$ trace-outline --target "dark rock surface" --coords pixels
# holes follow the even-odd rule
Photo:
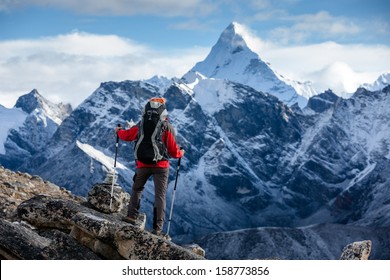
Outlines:
[[[88,202],[41,179],[24,173],[15,173],[0,167],[0,183],[3,214],[0,219],[0,259],[50,259],[54,260],[73,259],[140,259],[145,260],[152,259],[171,260],[202,259],[203,257],[194,253],[191,249],[186,249],[171,242],[162,237],[154,235],[143,229],[145,225],[145,218],[143,214],[143,223],[134,226],[122,221],[123,213],[106,214],[91,208]]]

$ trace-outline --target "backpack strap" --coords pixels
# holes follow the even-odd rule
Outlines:
[[[137,155],[138,149],[140,145],[141,144],[144,137],[143,124],[143,118],[141,118],[141,121],[137,124],[138,128],[138,136],[137,134],[136,144],[134,148],[134,154],[135,160],[138,160],[138,156]]]
[[[151,139],[154,151],[154,153],[155,157],[154,157],[153,161],[157,162],[163,159],[163,155],[160,154],[160,150],[158,145],[164,145],[162,139],[162,125],[163,123],[160,118],[153,133]],[[158,142],[160,143],[157,143]]]

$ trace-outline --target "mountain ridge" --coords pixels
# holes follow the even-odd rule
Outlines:
[[[57,128],[67,116],[71,113],[72,109],[69,104],[55,104],[45,99],[35,88],[32,91],[19,97],[14,107],[7,110],[7,114],[0,114],[2,124],[4,127],[1,133],[1,137],[3,140],[2,147],[0,154],[0,164],[10,168],[16,169],[20,167],[24,162],[29,160],[32,156],[42,150],[55,132]]]
[[[367,213],[359,217],[353,217],[354,213],[341,202],[348,198],[359,199],[360,188],[345,188],[363,182],[363,173],[365,179],[372,180],[379,174],[376,166],[367,163],[368,155],[376,152],[380,145],[369,153],[362,152],[369,146],[350,144],[347,136],[341,137],[352,124],[339,119],[352,119],[344,117],[346,109],[359,111],[357,104],[366,104],[362,118],[378,118],[370,114],[375,110],[386,118],[387,91],[372,93],[367,91],[357,92],[351,100],[340,99],[330,92],[319,95],[328,107],[319,107],[311,114],[297,114],[276,98],[243,85],[219,80],[208,80],[210,86],[215,83],[214,88],[220,88],[221,84],[228,87],[236,94],[231,100],[212,110],[197,101],[197,93],[184,91],[176,82],[165,92],[170,119],[176,128],[178,141],[186,150],[186,157],[183,161],[179,184],[183,190],[178,192],[175,210],[178,216],[171,228],[178,238],[188,239],[210,233],[210,229],[221,231],[260,226],[305,225],[317,222],[334,222],[359,224],[359,220],[370,226],[369,220],[381,217],[379,225],[388,225],[390,221],[380,201],[370,201],[370,193],[387,188],[388,180],[366,191],[367,201],[356,203],[356,207]],[[38,165],[27,168],[58,184],[62,182],[68,188],[77,194],[85,194],[91,184],[104,178],[104,174],[112,168],[108,162],[85,152],[80,145],[88,145],[109,159],[114,153],[112,127],[129,119],[138,120],[142,107],[148,98],[158,94],[158,88],[141,86],[140,82],[125,81],[118,83],[103,83],[95,93],[73,112],[57,131],[46,153],[33,160]],[[134,168],[131,143],[121,142],[118,160],[119,183],[129,191]],[[152,188],[148,187],[144,195],[144,212],[150,212],[153,199]],[[201,224],[193,224],[195,213],[204,217]],[[171,162],[170,190],[172,186],[175,162]],[[378,167],[389,165],[386,156]],[[383,110],[378,112],[376,104],[383,104]],[[51,173],[51,167],[62,172]],[[338,211],[345,213],[335,215],[336,219],[332,217]],[[203,135],[197,135],[198,131],[204,131]],[[168,193],[168,204],[172,196]],[[373,161],[381,159],[373,156]],[[332,171],[329,166],[336,167]]]

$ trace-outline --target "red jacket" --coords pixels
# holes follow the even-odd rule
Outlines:
[[[175,140],[175,137],[173,129],[168,129],[163,132],[162,139],[167,148],[169,155],[174,158],[182,158],[184,151],[180,150]],[[138,133],[138,126],[134,126],[129,129],[125,130],[118,130],[118,137],[125,141],[132,141],[136,140]],[[154,164],[145,164],[137,160],[136,165],[137,168],[155,167],[160,168],[169,168],[169,160],[162,160]]]

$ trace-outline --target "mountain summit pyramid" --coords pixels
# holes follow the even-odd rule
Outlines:
[[[286,104],[290,106],[297,102],[303,108],[307,103],[307,98],[316,94],[309,84],[289,80],[280,75],[270,67],[270,65],[262,60],[257,53],[252,50],[248,45],[247,41],[251,39],[247,33],[245,27],[235,22],[233,22],[224,30],[216,44],[212,47],[211,51],[203,61],[197,63],[183,78],[189,85],[195,82],[194,77],[202,77],[228,80],[250,86],[256,90],[273,94]]]
[[[54,122],[58,125],[69,115],[72,109],[70,104],[62,104],[64,103],[55,104],[45,98],[34,88],[31,92],[20,97],[18,99],[15,105],[15,108],[19,108],[28,114],[31,114],[35,109],[37,113],[40,109],[41,112],[47,116]]]

